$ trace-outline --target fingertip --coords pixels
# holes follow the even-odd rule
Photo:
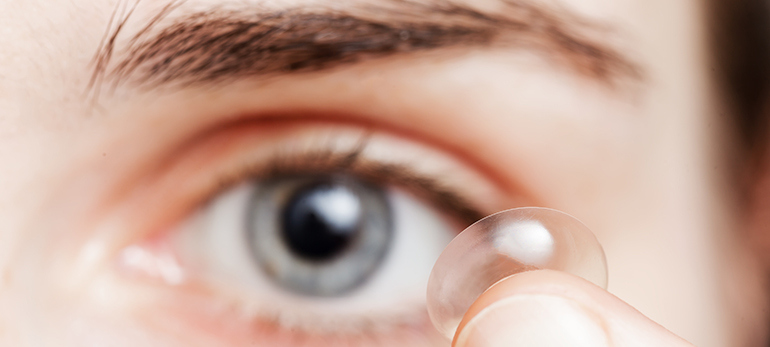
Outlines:
[[[591,283],[574,276],[559,271],[547,270],[535,270],[520,273],[506,278],[496,283],[488,289],[478,298],[474,302],[465,314],[456,331],[455,339],[471,319],[477,316],[481,311],[494,304],[502,300],[516,295],[543,294],[568,297],[577,295],[580,296],[587,289],[594,289],[584,287],[591,286],[601,289]]]
[[[484,308],[464,325],[455,339],[455,347],[535,346],[542,347],[558,346],[595,347],[610,346],[608,335],[600,318],[571,300],[552,295],[522,294],[504,298]]]
[[[576,276],[552,270],[535,270],[517,274],[504,279],[492,286],[477,299],[466,313],[457,330],[453,343],[455,347],[482,347],[522,345],[549,346],[567,345],[574,346],[613,346],[636,345],[643,341],[649,345],[670,346],[692,346],[684,340],[671,333],[604,289]]]

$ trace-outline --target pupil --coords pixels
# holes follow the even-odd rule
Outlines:
[[[301,188],[291,196],[283,210],[281,218],[281,236],[291,251],[301,258],[313,261],[319,261],[330,260],[341,254],[351,242],[359,234],[362,215],[361,200],[354,191],[344,185],[329,183],[317,183]]]

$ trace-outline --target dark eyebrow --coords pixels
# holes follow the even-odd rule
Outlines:
[[[611,84],[621,78],[641,79],[640,68],[629,59],[596,38],[606,31],[566,13],[534,5],[522,0],[504,0],[502,10],[490,13],[442,0],[434,0],[419,3],[408,0],[385,0],[380,6],[362,5],[342,11],[316,6],[271,10],[250,8],[238,9],[215,8],[210,10],[178,15],[172,20],[166,18],[182,4],[174,0],[122,45],[118,44],[120,35],[132,12],[117,20],[94,58],[91,86],[102,81],[111,81],[114,86],[126,82],[146,86],[170,84],[191,85],[257,77],[324,70],[368,59],[455,47],[504,47],[538,49],[564,62],[578,72],[594,79]]]

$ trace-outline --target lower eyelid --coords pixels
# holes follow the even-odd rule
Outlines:
[[[176,346],[229,346],[254,345],[277,346],[336,346],[340,345],[363,346],[373,345],[380,346],[443,346],[447,341],[435,331],[431,324],[423,306],[415,307],[408,321],[401,320],[391,325],[379,320],[359,326],[352,327],[349,332],[343,331],[326,332],[321,329],[311,332],[288,328],[279,322],[259,318],[259,314],[249,313],[237,303],[225,300],[212,300],[212,295],[217,294],[204,287],[193,285],[184,285],[180,287],[159,286],[151,283],[125,282],[119,285],[120,291],[114,299],[122,298],[122,307],[130,307],[130,314],[149,335],[142,339],[145,343],[149,340],[165,341],[163,345]],[[130,296],[129,304],[125,303],[126,295]],[[100,300],[110,300],[108,296]]]
[[[251,345],[266,346],[317,346],[321,347],[332,346],[396,346],[401,347],[416,346],[442,346],[446,344],[445,340],[435,332],[426,315],[409,325],[392,326],[384,329],[355,334],[323,333],[310,333],[288,330],[273,323],[249,319],[238,319],[239,312],[231,308],[211,307],[203,311],[189,310],[190,303],[169,303],[168,301],[139,316],[141,320],[158,332],[176,332],[177,337],[182,337],[181,345],[201,345],[200,341],[208,341],[202,346],[247,346]]]

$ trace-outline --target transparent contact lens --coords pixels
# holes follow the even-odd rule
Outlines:
[[[606,289],[607,271],[605,256],[601,246],[590,230],[574,217],[553,209],[528,207],[507,210],[485,217],[467,228],[450,242],[439,257],[432,270],[427,287],[427,309],[433,325],[445,336],[451,339],[463,317],[472,304],[484,291],[497,282],[507,277],[524,271],[536,269],[553,269],[576,275]]]

